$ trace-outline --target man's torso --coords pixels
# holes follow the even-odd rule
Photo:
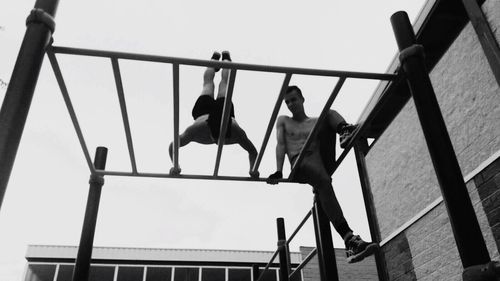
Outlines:
[[[286,144],[286,153],[290,160],[300,153],[300,152],[315,124],[318,118],[309,118],[305,120],[301,121],[296,121],[289,117],[285,116],[283,119],[285,146]],[[317,147],[317,140],[313,140],[313,141],[306,151],[314,151]]]

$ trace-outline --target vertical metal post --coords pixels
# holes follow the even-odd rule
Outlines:
[[[463,266],[466,271],[468,267],[489,263],[490,259],[470,198],[468,194],[456,156],[429,77],[424,64],[423,53],[423,47],[415,44],[415,36],[407,14],[403,12],[397,12],[390,17],[400,52],[400,61],[408,82],[428,148],[438,180],[446,207],[457,246]]]
[[[173,148],[172,157],[175,172],[180,170],[179,165],[179,148],[180,144],[179,135],[179,87],[180,89],[179,82],[179,64],[175,62],[172,66],[173,76],[173,117],[174,129]]]
[[[277,218],[277,227],[278,241],[279,253],[280,269],[279,274],[280,272],[280,281],[288,281],[289,279],[289,264],[287,252],[286,234],[285,230],[284,219],[282,218]]]
[[[42,64],[46,48],[49,44],[55,25],[54,18],[59,0],[37,0],[33,9],[27,19],[27,28],[25,34],[0,111],[0,208],[2,203],[19,145],[40,71]]]
[[[89,181],[90,185],[83,225],[82,232],[73,274],[72,281],[87,281],[89,276],[89,272],[95,231],[98,212],[101,192],[104,181],[104,177],[96,174],[91,174]],[[104,171],[107,157],[107,148],[103,147],[98,147],[95,154],[94,163],[95,169]]]
[[[253,264],[252,267],[252,269],[253,281],[257,281],[259,277],[260,273],[259,272],[259,266],[257,264]]]
[[[318,257],[320,274],[322,281],[339,281],[334,246],[332,241],[330,223],[327,217],[322,208],[318,198],[315,193],[314,199],[313,214],[313,218],[317,248]]]
[[[366,166],[365,157],[368,150],[368,145],[367,140],[363,138],[358,140],[354,145],[355,156],[361,185],[365,208],[367,215],[371,237],[374,242],[379,243],[381,239],[380,231],[373,201],[372,193]],[[384,281],[389,280],[386,266],[385,257],[380,251],[375,251],[375,257],[378,275],[380,281]]]

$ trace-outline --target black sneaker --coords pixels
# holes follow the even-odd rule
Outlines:
[[[362,260],[366,257],[374,253],[378,247],[378,243],[366,242],[361,239],[359,235],[354,235],[346,241],[346,254],[348,263],[353,263],[358,262]]]
[[[222,61],[232,61],[230,57],[230,55],[229,51],[222,51]]]
[[[357,125],[347,124],[340,130],[339,135],[341,136],[339,137],[340,143],[340,147],[344,149],[347,145],[351,139],[352,135],[353,132],[357,129]]]
[[[212,56],[211,59],[211,60],[215,60],[217,61],[221,58],[221,54],[219,52],[215,51]],[[219,71],[221,69],[219,68],[214,68],[215,72]]]

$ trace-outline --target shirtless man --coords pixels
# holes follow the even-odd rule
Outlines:
[[[220,70],[208,67],[204,72],[203,81],[203,86],[201,94],[197,100],[192,110],[192,114],[194,121],[179,137],[179,146],[182,147],[193,141],[202,144],[217,144],[220,132],[223,111],[225,100],[229,74],[229,69],[223,69],[218,89],[217,99],[214,99],[215,86],[214,81],[215,73]],[[252,173],[252,168],[257,156],[257,151],[255,147],[248,138],[244,130],[239,126],[234,117],[234,107],[231,102],[231,109],[228,127],[224,144],[238,144],[249,153],[250,176],[255,178],[259,176],[258,172]],[[222,61],[231,61],[230,54],[228,51],[222,51]],[[174,167],[170,171],[171,176],[180,174],[181,170]],[[211,59],[218,60],[221,58],[221,53],[214,52]],[[173,143],[169,144],[169,155],[172,160]]]
[[[332,188],[330,164],[334,162],[335,133],[340,133],[342,146],[346,146],[345,139],[354,130],[355,126],[347,124],[342,116],[334,110],[330,110],[321,131],[305,152],[303,160],[298,168],[294,178],[297,182],[311,184],[316,192],[322,207],[327,216],[345,242],[347,258],[349,263],[357,262],[372,254],[379,246],[375,243],[369,243],[362,240],[358,235],[354,235],[347,222]],[[280,116],[277,121],[277,145],[276,150],[277,172],[269,176],[267,182],[271,184],[277,184],[282,177],[282,170],[286,153],[292,166],[293,165],[308,137],[318,118],[309,118],[304,111],[304,98],[298,86],[289,86],[283,99],[293,116]],[[325,144],[325,137],[330,142]]]

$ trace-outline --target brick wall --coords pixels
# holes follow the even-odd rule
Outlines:
[[[463,269],[451,230],[451,227],[443,201],[404,231],[381,247],[385,256],[390,280],[462,280],[461,276]],[[467,188],[479,222],[490,256],[494,260],[499,260],[500,230],[500,184],[500,157],[467,183]]]
[[[469,23],[432,71],[430,75],[463,175],[467,175],[476,170],[483,163],[500,151],[500,89],[489,67],[488,63],[472,26]],[[368,173],[373,194],[373,198],[382,238],[386,238],[441,196],[437,180],[418,119],[413,101],[411,99],[388,128],[372,147],[366,158]],[[441,202],[423,217],[382,247],[391,280],[461,280],[462,267],[456,247],[444,203]],[[466,183],[489,251],[492,258],[499,260],[498,248],[500,243],[500,166],[498,159]],[[487,0],[482,7],[496,36],[500,39],[500,0]]]
[[[373,256],[367,258],[360,262],[352,264],[348,264],[346,259],[345,250],[343,249],[335,249],[335,253],[339,278],[339,281],[376,281],[378,278],[375,261]],[[303,281],[320,281],[319,268],[317,256],[315,256],[303,270]],[[300,247],[300,251],[303,259],[315,248],[312,247]]]

